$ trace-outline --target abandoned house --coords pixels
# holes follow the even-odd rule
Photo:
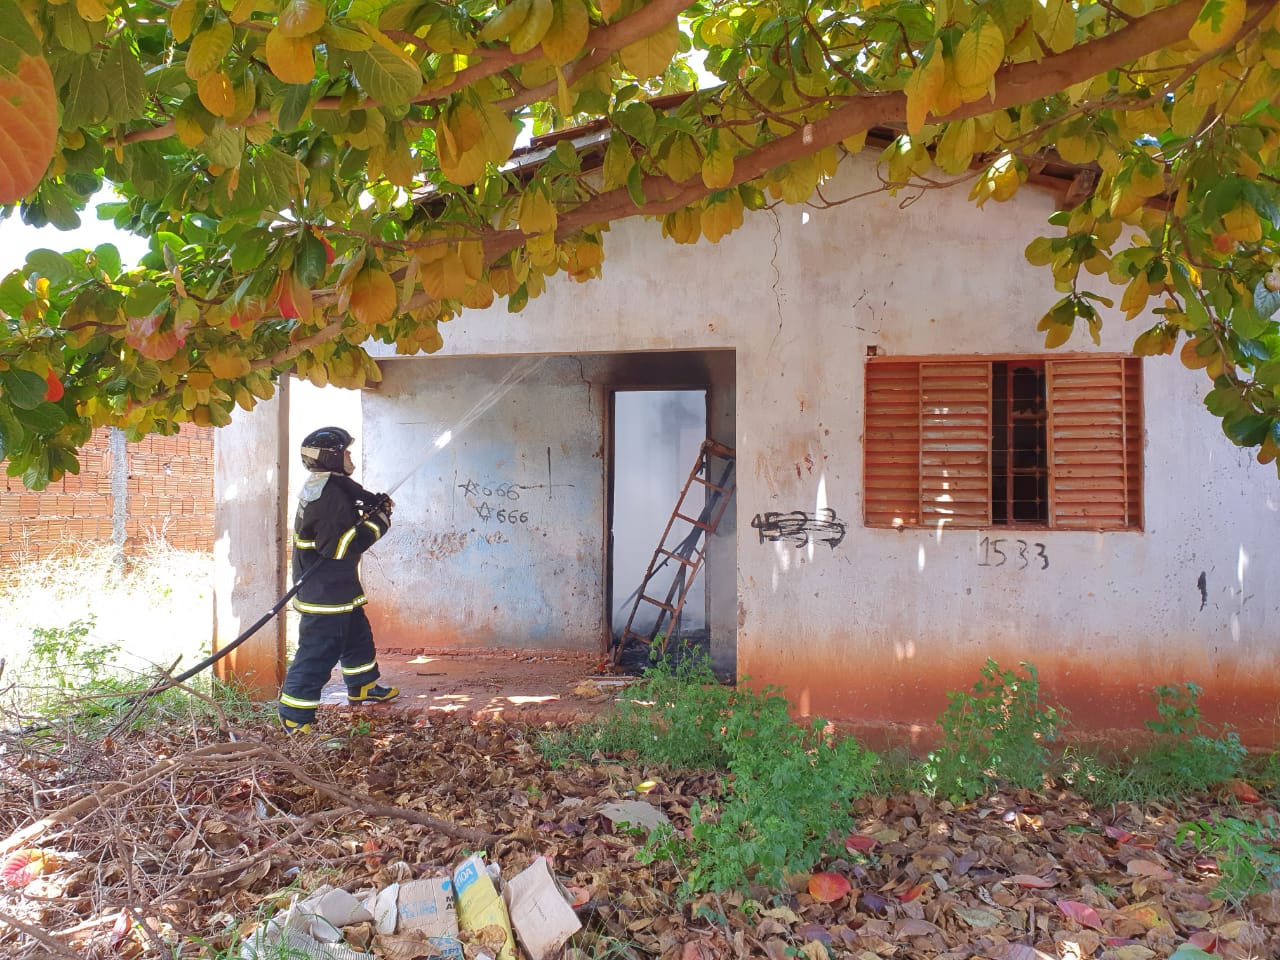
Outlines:
[[[1062,201],[1065,186],[1045,174],[1007,202],[973,207],[962,188],[834,203],[878,186],[872,159],[846,159],[818,202],[760,210],[718,244],[675,245],[651,221],[616,222],[606,236],[603,278],[580,285],[561,273],[518,315],[499,304],[452,320],[440,354],[402,358],[381,347],[382,384],[360,393],[349,428],[361,441],[361,481],[372,490],[395,489],[395,527],[364,561],[370,616],[381,648],[598,652],[602,661],[627,654],[622,635],[656,632],[708,645],[718,671],[783,688],[799,715],[884,724],[931,725],[945,706],[947,690],[969,690],[988,657],[1007,668],[1034,663],[1047,696],[1069,708],[1076,728],[1136,728],[1153,715],[1152,685],[1197,682],[1206,719],[1232,722],[1247,740],[1274,741],[1280,690],[1280,557],[1280,492],[1273,469],[1233,446],[1201,403],[1209,382],[1171,358],[1137,359],[1129,347],[1154,318],[1106,315],[1099,348],[1080,330],[1065,347],[1047,352],[1035,323],[1057,298],[1048,271],[1027,265],[1022,252]],[[289,478],[301,470],[285,391],[217,434],[217,641],[224,646],[282,595],[290,517]],[[244,647],[233,668],[271,697],[284,667],[282,634],[269,627]]]

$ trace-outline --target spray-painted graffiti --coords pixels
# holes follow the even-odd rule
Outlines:
[[[520,500],[522,490],[530,488],[507,481],[496,482],[492,481],[481,483],[469,478],[465,483],[457,484],[481,521],[512,525],[529,523],[529,512],[514,505]],[[497,502],[491,504],[490,499]]]
[[[1037,542],[1032,543],[1019,539],[1011,541],[1005,538],[995,538],[983,537],[979,544],[979,566],[1000,567],[1011,561],[1020,570],[1032,565],[1037,569],[1047,569],[1049,565],[1045,544]],[[1012,543],[1017,546],[1005,546]]]
[[[758,514],[751,520],[751,526],[759,531],[760,542],[771,541],[775,542],[786,541],[793,543],[799,548],[814,542],[826,543],[833,549],[844,540],[846,527],[832,508],[824,507],[813,513],[794,511],[787,513],[769,512],[762,515]]]

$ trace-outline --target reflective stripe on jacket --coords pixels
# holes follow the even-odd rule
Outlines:
[[[293,602],[293,607],[301,613],[322,614],[348,613],[367,602],[360,580],[359,563],[361,555],[390,529],[383,516],[363,518],[362,514],[377,498],[348,476],[336,472],[310,476],[299,499],[293,530],[293,574],[295,582],[310,571]]]

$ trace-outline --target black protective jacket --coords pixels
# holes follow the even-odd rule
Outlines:
[[[367,602],[359,577],[360,556],[390,528],[390,518],[385,510],[361,519],[378,498],[348,476],[340,473],[312,473],[300,493],[294,524],[293,578],[295,583],[309,571],[292,604],[302,613],[325,614],[347,613]]]

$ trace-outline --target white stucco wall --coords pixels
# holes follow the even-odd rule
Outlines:
[[[1273,471],[1232,446],[1200,402],[1208,381],[1166,357],[1144,362],[1146,530],[1107,534],[1043,531],[1023,538],[1043,545],[1049,568],[979,567],[978,544],[1001,531],[898,531],[862,527],[862,395],[868,346],[890,355],[1045,353],[1034,323],[1057,298],[1049,274],[1024,263],[1022,249],[1047,227],[1054,196],[1028,187],[1013,202],[974,209],[961,189],[929,192],[911,203],[882,194],[826,209],[786,206],[749,215],[745,226],[716,245],[678,246],[661,238],[656,223],[617,222],[607,235],[604,280],[579,285],[560,275],[518,316],[499,307],[466,313],[445,328],[446,355],[549,354],[730,348],[736,352],[738,673],[785,687],[801,712],[842,718],[927,723],[945,706],[945,690],[969,688],[985,658],[1034,662],[1047,687],[1092,726],[1132,725],[1153,714],[1145,685],[1193,680],[1207,689],[1202,705],[1244,728],[1274,728],[1280,603],[1267,586],[1277,582],[1280,490]],[[760,543],[749,523],[757,513],[831,508],[848,529],[839,546]],[[364,433],[398,444],[406,428],[396,423],[396,398],[414,391],[413,377],[395,373]],[[869,161],[856,161],[822,189],[829,201],[862,193],[874,185]],[[1149,319],[1126,324],[1118,314],[1105,320],[1102,351],[1126,352]],[[1096,350],[1081,330],[1061,354]],[[551,621],[578,615],[572,609],[546,609]]]

